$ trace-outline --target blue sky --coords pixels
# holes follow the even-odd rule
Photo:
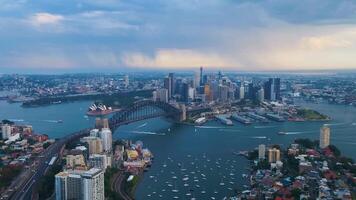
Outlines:
[[[151,0],[0,0],[0,72],[45,72],[116,71],[142,69],[190,69],[202,66],[219,69],[252,71],[279,70],[332,69],[356,69],[356,1],[350,0]]]

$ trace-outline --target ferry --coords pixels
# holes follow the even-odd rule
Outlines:
[[[267,116],[266,117],[272,120],[279,122],[284,122],[285,120],[286,119],[281,116],[277,114],[273,114],[269,113],[265,115]]]
[[[252,112],[248,112],[250,113],[247,113],[248,117],[249,117],[255,120],[260,121],[264,123],[267,123],[268,122],[267,118],[264,117],[256,114]]]
[[[216,118],[224,124],[230,126],[234,125],[233,124],[231,120],[226,117],[228,116],[224,115],[217,115]]]
[[[235,113],[230,117],[233,119],[243,124],[247,124],[245,125],[250,124],[251,124],[251,121],[248,119]]]
[[[195,124],[200,125],[204,124],[207,120],[205,117],[200,117],[202,118],[199,118],[195,120]]]

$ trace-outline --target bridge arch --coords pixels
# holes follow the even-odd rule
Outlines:
[[[183,113],[185,115],[184,109],[178,105],[173,105],[165,102],[149,100],[142,100],[135,102],[131,105],[114,114],[108,121],[110,129],[116,130],[119,126],[142,120],[159,117],[163,116],[171,118],[178,121],[184,120],[186,116],[182,116]]]

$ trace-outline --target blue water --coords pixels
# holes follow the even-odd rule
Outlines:
[[[120,127],[115,133],[114,137],[143,141],[145,146],[149,148],[155,155],[155,160],[150,170],[145,174],[141,184],[137,188],[137,199],[171,199],[176,196],[182,199],[194,196],[198,199],[207,199],[211,197],[221,198],[234,192],[236,188],[241,189],[246,181],[240,174],[247,173],[246,168],[248,164],[247,160],[231,153],[235,151],[255,149],[259,144],[280,144],[282,147],[290,143],[296,138],[305,138],[318,139],[320,128],[324,123],[328,123],[331,128],[331,143],[340,148],[343,154],[356,159],[354,152],[356,148],[356,108],[349,106],[314,104],[299,102],[298,104],[317,110],[332,117],[330,122],[296,122],[257,124],[245,126],[235,122],[234,126],[230,127],[225,126],[216,121],[211,121],[200,127],[174,124],[164,118],[158,118],[139,122]],[[51,137],[60,137],[71,132],[93,125],[93,119],[83,117],[90,102],[79,102],[35,108],[23,108],[18,104],[9,104],[0,100],[0,119],[16,119],[22,123],[31,123],[36,131],[47,134]],[[63,120],[63,123],[54,123],[47,120]],[[280,131],[287,132],[287,135],[276,135]]]

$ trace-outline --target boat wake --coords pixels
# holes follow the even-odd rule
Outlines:
[[[231,129],[218,129],[218,131],[225,132],[241,132],[241,130]]]
[[[40,121],[51,123],[58,123],[58,120],[42,120]]]
[[[9,119],[9,121],[18,122],[24,122],[26,120],[22,119]]]
[[[287,132],[284,134],[289,135],[296,135],[301,134],[306,132]]]
[[[165,133],[159,133],[144,131],[130,131],[130,133],[140,134],[153,135],[165,135]]]
[[[277,126],[254,126],[254,128],[258,129],[269,128],[273,128]]]
[[[267,136],[255,136],[253,137],[250,138],[257,139],[267,139]]]
[[[195,126],[195,128],[199,128],[210,129],[224,129],[224,127],[212,126]]]
[[[145,123],[140,125],[135,128],[141,128],[147,126],[148,123],[147,122]]]
[[[343,122],[341,123],[337,123],[323,124],[326,126],[339,126],[349,124],[348,122]]]
[[[293,131],[295,132],[291,131],[289,132],[285,132],[285,135],[296,135],[308,133],[312,133],[316,131]]]

